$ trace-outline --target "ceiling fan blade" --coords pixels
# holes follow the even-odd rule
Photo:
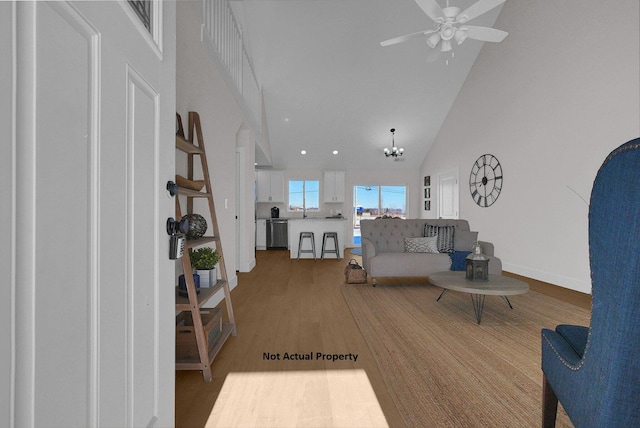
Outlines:
[[[427,31],[422,31],[414,33],[409,34],[380,42],[380,46],[388,46],[400,43],[416,38],[425,36],[434,32],[435,31],[429,30],[425,30]]]
[[[445,19],[444,13],[436,1],[437,0],[415,0],[418,5],[433,21],[437,22]]]
[[[505,2],[507,0],[479,0],[468,8],[459,14],[457,18],[457,22],[463,23],[471,20],[487,12]]]
[[[461,30],[466,30],[468,38],[482,41],[493,42],[500,42],[509,34],[505,31],[487,27],[471,26],[464,25],[466,26],[461,27]]]

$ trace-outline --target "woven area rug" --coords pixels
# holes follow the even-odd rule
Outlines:
[[[407,426],[418,427],[540,427],[541,414],[540,328],[565,323],[588,325],[590,312],[532,291],[522,295],[509,297],[515,309],[510,309],[499,296],[487,296],[481,325],[476,324],[470,294],[449,292],[439,302],[435,302],[442,289],[430,285],[410,284],[380,285],[376,286],[344,284],[342,292],[355,320],[375,357],[388,389]],[[573,426],[560,407],[557,427]]]

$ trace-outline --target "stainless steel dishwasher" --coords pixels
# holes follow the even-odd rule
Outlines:
[[[287,219],[272,218],[267,220],[266,224],[267,244],[267,249],[288,249],[288,224]]]

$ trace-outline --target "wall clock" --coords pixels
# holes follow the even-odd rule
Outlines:
[[[478,158],[472,166],[469,181],[470,192],[473,199],[476,204],[482,207],[490,207],[498,198],[502,189],[503,181],[503,177],[502,168],[497,158],[490,154],[484,154]]]

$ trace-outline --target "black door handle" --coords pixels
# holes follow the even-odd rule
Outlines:
[[[168,217],[166,225],[167,233],[170,235],[175,235],[179,233],[186,234],[189,230],[189,223],[188,219],[183,217],[180,221],[176,221],[173,217]]]

